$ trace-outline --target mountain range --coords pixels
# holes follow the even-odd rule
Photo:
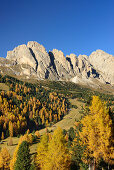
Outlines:
[[[97,50],[93,52],[92,52],[90,56],[85,55],[81,55],[77,56],[74,54],[72,54],[65,56],[63,52],[56,49],[54,49],[51,51],[47,52],[43,45],[41,45],[38,43],[34,41],[29,41],[26,46],[25,44],[24,44],[17,47],[12,50],[14,51],[8,51],[7,54],[6,58],[0,58],[0,73],[2,74],[6,74],[24,79],[31,79],[42,80],[46,79],[58,81],[70,81],[76,83],[94,87],[98,87],[99,86],[108,84],[108,86],[113,87],[114,87],[114,56],[107,53],[101,50]]]

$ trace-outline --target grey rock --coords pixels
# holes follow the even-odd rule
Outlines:
[[[12,60],[16,63],[21,64],[25,64],[29,65],[35,69],[36,65],[36,62],[33,57],[28,47],[24,44],[25,45],[21,45],[15,48],[14,49],[13,51],[9,51],[8,50],[6,59]]]
[[[114,86],[114,56],[108,54],[101,50],[98,50],[92,53],[89,57],[85,55],[79,55],[78,57],[74,54],[67,55],[66,58],[63,52],[56,49],[54,49],[48,53],[44,47],[38,43],[34,41],[30,41],[27,45],[21,45],[17,47],[12,51],[8,51],[6,59],[0,58],[0,71],[3,73],[8,72],[12,75],[19,75],[23,76],[28,79],[28,78],[32,77],[36,79],[40,79],[59,80],[72,81],[76,83],[79,83],[93,86],[96,85],[96,86],[100,83],[104,84],[109,83]]]
[[[111,55],[101,50],[96,50],[96,51],[92,53],[89,57],[89,60],[90,62],[97,71],[98,69],[98,71],[102,76],[105,80],[106,82],[111,84],[114,85],[114,56]]]

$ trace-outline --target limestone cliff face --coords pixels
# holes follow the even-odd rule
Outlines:
[[[109,84],[114,84],[114,56],[111,55],[101,50],[98,50],[94,52],[89,56],[89,60],[90,62],[96,70],[98,70],[101,75],[102,75],[106,82],[111,83]]]
[[[7,54],[7,58],[6,56],[7,59],[15,61],[17,64],[24,64],[22,63],[30,65],[31,67],[35,68],[36,63],[28,47],[24,44],[25,45],[21,45],[13,49],[15,50],[12,51],[8,51]]]
[[[87,84],[95,84],[95,79],[98,82],[105,84],[108,83],[112,85],[114,85],[114,58],[113,56],[108,54],[101,50],[98,50],[92,53],[89,57],[85,55],[79,55],[78,57],[74,54],[67,55],[66,58],[63,53],[63,52],[56,49],[54,49],[48,53],[44,47],[38,43],[34,41],[30,41],[27,45],[21,45],[17,47],[12,51],[7,52],[7,56],[4,60],[0,59],[2,66],[6,67],[11,71],[12,69],[12,74],[20,75],[24,76],[28,78],[33,77],[37,79],[61,80],[63,80],[72,81],[76,83]],[[9,62],[10,64],[6,66],[6,65],[5,61]],[[1,72],[5,72],[1,68],[1,64],[0,67]]]

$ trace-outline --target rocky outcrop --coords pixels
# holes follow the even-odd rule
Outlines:
[[[92,53],[89,57],[89,60],[91,64],[92,64],[95,69],[99,71],[99,74],[101,74],[107,83],[114,84],[114,56],[111,55],[101,50],[96,50],[96,51]]]
[[[73,69],[71,67],[69,62],[64,55],[63,52],[56,49],[53,49],[52,52],[49,52],[50,57],[51,61],[53,60],[52,64],[54,69],[54,66],[56,71],[56,72],[59,77],[59,79],[69,80],[74,74],[73,73]]]
[[[9,67],[5,65],[5,61],[2,65],[11,71],[18,75],[24,76],[28,78],[32,77],[38,79],[60,80],[67,80],[72,81],[76,83],[87,84],[87,85],[91,84],[95,84],[95,82],[99,82],[104,84],[107,83],[114,85],[114,58],[113,56],[108,54],[101,50],[98,50],[92,53],[89,57],[85,55],[79,55],[78,57],[74,54],[67,55],[66,58],[62,51],[60,51],[56,49],[54,49],[48,53],[44,47],[38,43],[34,41],[30,41],[27,45],[21,45],[17,47],[12,51],[7,52],[7,54],[6,61],[10,63]],[[0,70],[2,66],[0,64]],[[17,70],[19,71],[15,71],[15,67]],[[0,62],[2,63],[2,59]]]
[[[22,63],[27,64],[34,68],[36,67],[36,63],[29,49],[26,45],[21,45],[19,46],[13,49],[15,50],[11,51],[8,51],[7,54],[7,58],[6,56],[7,59],[15,61],[15,64],[24,64]]]

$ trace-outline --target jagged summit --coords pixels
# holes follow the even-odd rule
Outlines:
[[[100,83],[106,84],[107,83],[113,85],[114,85],[114,57],[111,55],[101,50],[97,50],[93,52],[90,56],[82,55],[77,56],[74,54],[72,54],[65,56],[63,52],[56,49],[54,49],[48,53],[44,47],[44,46],[34,41],[29,41],[26,46],[25,44],[24,44],[17,47],[12,50],[14,51],[9,51],[8,50],[6,59],[0,59],[0,67],[1,73],[5,73],[6,72],[7,74],[24,76],[25,78],[29,78],[31,77],[37,79],[61,80],[72,81],[76,83],[79,83],[89,85],[94,85]],[[7,64],[5,63],[9,63],[9,65]]]

